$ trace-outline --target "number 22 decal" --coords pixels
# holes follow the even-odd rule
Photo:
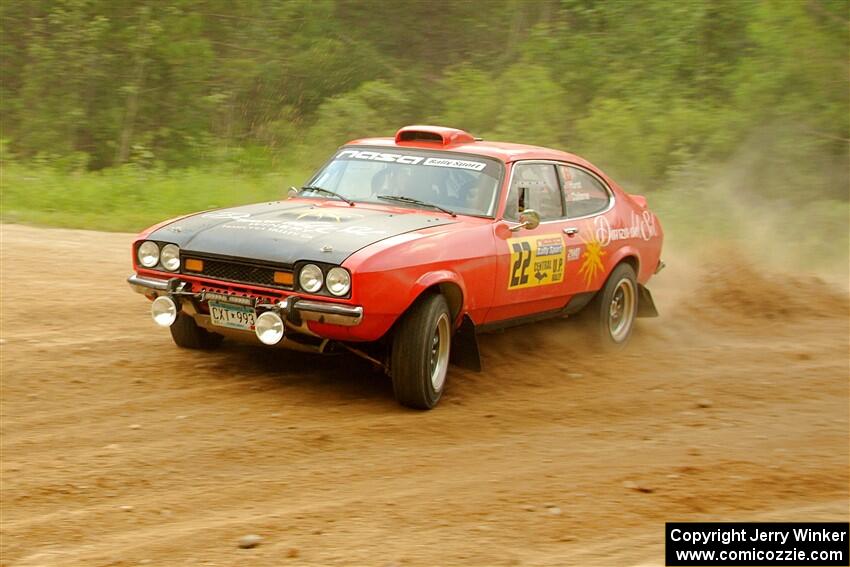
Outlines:
[[[539,235],[509,239],[508,244],[510,255],[509,271],[507,284],[508,290],[517,290],[564,282],[565,248],[562,235],[557,233]]]
[[[516,242],[512,243],[513,255],[514,259],[511,278],[511,283],[510,287],[515,287],[520,285],[524,285],[528,283],[528,275],[527,270],[531,260],[531,248],[529,242]]]

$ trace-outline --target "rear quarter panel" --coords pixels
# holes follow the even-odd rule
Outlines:
[[[586,161],[579,164],[594,172],[606,182],[614,194],[616,204],[609,214],[592,218],[592,235],[602,246],[606,253],[603,261],[605,265],[605,278],[600,279],[592,288],[599,289],[615,266],[628,257],[635,258],[638,263],[637,279],[639,283],[646,284],[653,275],[660,260],[664,235],[660,220],[651,210],[645,197],[626,193],[617,183],[598,168]]]

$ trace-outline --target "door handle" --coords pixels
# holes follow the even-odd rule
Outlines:
[[[575,227],[565,227],[567,228],[563,228],[563,233],[569,236],[573,236],[579,232],[579,229]]]

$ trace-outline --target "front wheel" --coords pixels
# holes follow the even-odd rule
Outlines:
[[[622,263],[614,269],[603,287],[586,309],[589,323],[594,327],[593,334],[602,348],[613,351],[620,350],[625,347],[631,335],[637,311],[638,301],[637,285],[634,269],[628,264]]]
[[[179,347],[191,349],[208,350],[216,348],[222,343],[223,336],[216,333],[210,332],[198,326],[192,317],[184,313],[180,313],[174,322],[169,328],[174,342]]]
[[[404,316],[396,330],[393,342],[391,361],[391,374],[396,400],[403,405],[418,409],[430,409],[436,405],[442,394],[445,384],[448,368],[451,342],[451,320],[448,307],[443,295],[430,295],[419,300]]]

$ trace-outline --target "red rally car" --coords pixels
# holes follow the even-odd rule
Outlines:
[[[427,409],[438,403],[444,389],[449,363],[480,370],[477,332],[583,311],[592,325],[592,334],[604,346],[617,349],[629,340],[635,317],[658,315],[645,283],[661,269],[662,229],[643,197],[626,193],[599,169],[573,154],[534,146],[482,141],[461,130],[431,126],[407,126],[390,138],[360,139],[343,146],[300,190],[291,189],[289,199],[192,214],[162,223],[143,231],[133,243],[131,287],[151,299],[153,321],[170,329],[174,342],[183,348],[214,349],[225,336],[319,353],[347,350],[382,366],[391,377],[397,401],[408,406]]]

